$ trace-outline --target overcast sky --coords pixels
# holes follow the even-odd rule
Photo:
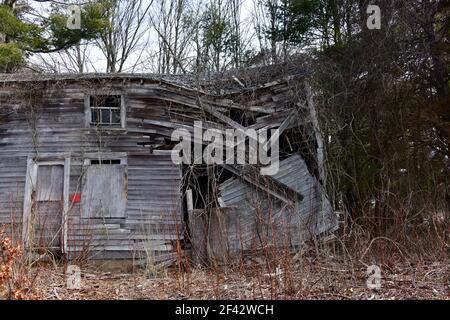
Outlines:
[[[154,61],[151,57],[158,49],[157,34],[155,30],[149,27],[149,21],[147,21],[144,34],[141,39],[139,49],[126,61],[124,72],[155,72]],[[241,22],[243,37],[247,39],[247,43],[256,41],[251,35],[253,32],[252,11],[254,11],[254,4],[253,0],[242,0],[241,11]],[[87,48],[86,52],[89,60],[85,72],[104,72],[106,68],[106,60],[100,49],[91,44]],[[67,72],[62,59],[67,60],[67,57],[62,58],[60,53],[42,54],[32,56],[30,60],[37,65],[41,65],[45,62],[58,65],[61,72]],[[32,6],[38,10],[42,14],[48,14],[50,6],[50,2],[44,2],[32,1]],[[77,1],[54,1],[53,4],[60,6],[69,10],[69,5]],[[191,3],[202,2],[206,2],[203,0],[190,0]],[[138,60],[142,63],[136,66],[135,65]],[[143,0],[148,3],[152,0]],[[155,3],[159,0],[154,0]]]

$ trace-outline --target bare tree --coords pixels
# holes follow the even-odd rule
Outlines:
[[[157,62],[157,70],[161,73],[172,73],[187,72],[186,67],[188,63],[188,55],[190,51],[190,45],[192,41],[192,32],[197,22],[190,9],[186,0],[158,0],[156,9],[149,15],[150,23],[155,30],[157,35],[158,48],[156,56]]]
[[[270,34],[274,34],[276,29],[278,0],[253,0],[253,18],[254,28],[258,41],[260,54],[263,58],[264,64],[276,63],[278,59],[278,53],[276,39],[272,36],[267,37],[267,30]]]
[[[232,32],[231,44],[233,56],[233,64],[235,68],[239,68],[241,64],[242,58],[241,30],[241,12],[242,0],[229,0],[229,9],[230,17]]]
[[[37,62],[44,71],[56,73],[64,72],[73,73],[82,73],[92,71],[90,70],[97,71],[95,64],[91,61],[90,56],[92,49],[92,45],[88,43],[84,43],[55,53],[45,54],[39,54],[36,56]]]
[[[107,4],[108,6],[107,11],[109,22],[109,27],[102,33],[100,38],[96,42],[106,59],[106,71],[111,73],[116,72],[122,72],[126,63],[130,56],[138,50],[144,49],[140,42],[146,32],[145,28],[147,15],[154,0],[144,1],[146,0],[109,0]]]

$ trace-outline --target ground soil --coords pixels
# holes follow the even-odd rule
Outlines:
[[[334,264],[306,260],[290,266],[288,272],[281,267],[272,274],[266,273],[261,269],[244,266],[233,268],[218,268],[214,270],[197,267],[191,267],[181,272],[174,269],[160,271],[155,275],[143,269],[137,269],[130,273],[116,272],[106,272],[100,268],[91,266],[82,268],[81,289],[67,290],[64,267],[52,265],[42,266],[35,270],[36,274],[34,291],[38,299],[173,299],[177,300],[190,299],[371,299],[439,299],[450,300],[450,290],[449,281],[450,267],[447,261],[423,262],[419,264],[401,264],[381,267],[382,273],[381,288],[377,290],[367,288],[367,271],[364,265]]]

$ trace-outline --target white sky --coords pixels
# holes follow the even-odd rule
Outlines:
[[[124,72],[153,72],[157,71],[152,66],[152,62],[150,56],[158,50],[157,34],[154,29],[149,29],[147,24],[147,29],[142,38],[142,43],[148,43],[144,48],[143,44],[134,54],[130,56],[126,63]],[[253,32],[253,22],[254,0],[242,0],[241,13],[241,24],[243,36],[247,38],[247,45],[256,41],[251,35]],[[87,51],[89,62],[86,67],[85,72],[104,72],[106,68],[106,60],[100,49],[97,48],[93,45],[89,45]],[[35,55],[30,58],[31,62],[38,65],[42,65],[44,61],[58,65],[59,72],[68,72],[61,61],[61,57],[59,53],[54,54],[43,54]],[[32,1],[32,5],[42,16],[49,13],[50,2],[40,2]],[[55,1],[54,5],[66,7],[68,11],[68,5],[77,2],[75,1],[60,0],[62,1]],[[148,61],[133,69],[131,68],[139,58]],[[197,2],[203,0],[190,0],[190,2]],[[62,4],[64,1],[67,5]]]

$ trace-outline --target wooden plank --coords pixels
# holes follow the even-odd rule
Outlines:
[[[95,217],[116,218],[120,217],[123,218],[126,216],[126,165],[89,165],[87,168],[84,178],[84,182],[82,194],[82,200],[83,206],[82,217],[87,218]]]
[[[275,140],[276,141],[278,142],[281,135],[288,127],[293,120],[298,114],[297,108],[291,111],[291,112],[281,124],[273,136],[263,145],[263,149],[267,152],[270,145],[271,147]]]

